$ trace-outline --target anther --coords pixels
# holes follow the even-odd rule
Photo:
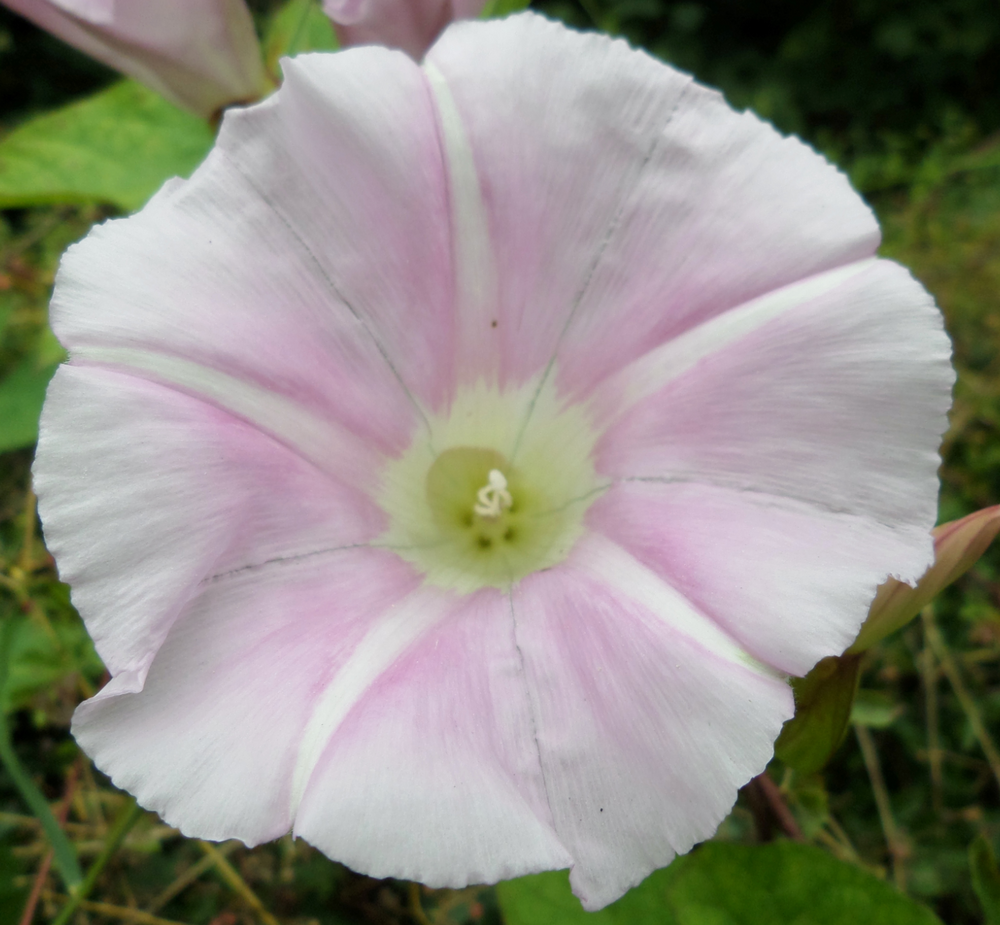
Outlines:
[[[474,514],[484,517],[491,518],[499,517],[504,508],[510,508],[514,502],[507,486],[507,480],[501,471],[497,469],[490,469],[488,476],[488,484],[477,491],[477,502],[473,507]]]

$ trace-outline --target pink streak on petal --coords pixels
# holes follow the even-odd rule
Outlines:
[[[242,0],[57,0],[3,0],[4,4],[76,48],[142,82],[174,102],[207,118],[226,105],[255,100],[267,90],[259,45],[250,13]]]
[[[277,104],[229,114],[223,127],[219,143],[242,170],[247,163],[281,221],[286,222],[309,247],[317,269],[327,276],[351,310],[370,328],[405,385],[424,405],[437,406],[447,399],[453,381],[454,301],[448,202],[443,161],[431,99],[421,70],[403,55],[380,48],[363,48],[333,55],[307,55],[284,64],[285,82]]]
[[[713,354],[641,402],[605,432],[597,448],[597,470],[613,478],[651,478],[712,484],[797,500],[822,512],[855,515],[900,532],[926,566],[930,552],[927,537],[936,517],[938,455],[933,450],[947,426],[946,416],[954,374],[949,364],[950,346],[930,296],[900,266],[881,260],[837,289],[777,318]],[[923,568],[912,558],[902,578],[918,578]]]
[[[874,216],[839,171],[797,138],[782,136],[752,113],[732,111],[717,91],[691,84],[626,203],[560,351],[561,384],[577,395],[656,345],[753,298],[812,275],[873,255],[881,238]]]
[[[240,838],[250,845],[282,835],[291,827],[289,791],[299,740],[313,702],[364,634],[370,621],[412,590],[418,579],[391,553],[364,548],[245,572],[205,585],[174,626],[152,664],[144,687],[124,673],[76,711],[72,730],[78,741],[117,785],[136,794],[138,801],[190,836],[214,839]]]
[[[63,365],[52,380],[42,418],[39,446],[33,473],[48,546],[57,557],[61,578],[72,584],[72,598],[112,675],[132,669],[140,679],[173,623],[197,593],[199,583],[211,575],[267,561],[370,540],[384,529],[384,516],[365,495],[332,482],[277,442],[216,408],[156,384],[112,371]],[[88,491],[79,491],[78,473],[87,472]]]
[[[296,822],[296,833],[354,869],[378,877],[390,876],[418,880],[431,885],[459,887],[567,865],[572,861],[551,829],[519,656],[514,643],[509,602],[501,592],[489,588],[463,599],[451,599],[450,614],[374,684],[332,739],[311,780]]]
[[[477,16],[486,0],[324,0],[323,9],[334,22],[338,37],[342,46],[379,44],[404,50],[418,61],[449,22],[456,18]]]
[[[449,28],[427,55],[448,81],[472,149],[488,217],[500,291],[497,327],[486,332],[483,340],[498,345],[471,364],[499,372],[502,381],[520,382],[540,371],[548,362],[601,243],[623,200],[634,187],[645,157],[690,79],[601,35],[574,33],[536,15],[521,15],[496,23],[459,23]]]
[[[703,484],[621,483],[596,502],[588,515],[588,525],[615,541],[679,591],[759,659],[783,671],[802,676],[822,657],[841,653],[853,641],[878,585],[892,569],[918,574],[928,558],[928,538],[906,534],[861,517],[821,511],[777,497]]]
[[[738,787],[764,768],[771,755],[771,743],[794,708],[788,685],[718,657],[664,623],[660,616],[590,577],[576,555],[558,568],[528,576],[514,592],[518,641],[534,703],[537,738],[557,833],[575,859],[570,882],[587,909],[599,909],[698,841],[709,837],[733,804]]]
[[[501,292],[497,330],[502,378],[520,381],[540,371],[549,361],[571,316],[559,358],[560,386],[574,394],[584,394],[596,381],[668,338],[739,303],[810,274],[870,255],[878,244],[877,223],[843,176],[799,141],[782,138],[752,115],[732,112],[717,93],[692,84],[689,77],[605,37],[572,32],[527,13],[496,24],[460,23],[448,29],[427,57],[447,78],[470,140],[488,212]]]
[[[375,339],[336,292],[309,249],[275,211],[271,201],[279,195],[280,177],[263,184],[258,171],[266,167],[249,152],[216,149],[190,182],[168,185],[138,216],[101,225],[64,255],[52,304],[52,324],[59,338],[67,348],[115,346],[149,350],[195,362],[282,395],[321,418],[329,417],[385,453],[398,453],[409,443],[417,418],[412,404]]]

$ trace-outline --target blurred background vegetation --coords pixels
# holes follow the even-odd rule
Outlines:
[[[993,0],[540,0],[532,5],[573,25],[616,33],[724,91],[733,106],[753,108],[784,131],[799,133],[844,169],[879,214],[885,233],[883,252],[909,266],[935,296],[945,313],[960,375],[944,456],[941,521],[1000,501],[1000,311],[1000,6]],[[29,479],[34,421],[18,395],[39,394],[60,350],[46,327],[46,307],[59,254],[98,220],[116,213],[114,204],[82,203],[0,211],[0,538],[0,614],[10,671],[0,670],[0,748],[8,735],[21,764],[50,803],[84,866],[99,873],[94,890],[76,914],[76,921],[234,925],[245,922],[491,922],[559,924],[586,920],[579,910],[551,898],[526,908],[517,893],[491,890],[437,891],[359,877],[290,838],[254,850],[187,840],[149,814],[139,814],[79,753],[67,730],[73,707],[102,683],[103,672],[40,537]],[[989,864],[970,870],[970,844],[985,857],[1000,830],[1000,554],[993,552],[912,624],[865,655],[851,731],[825,771],[803,776],[773,762],[769,778],[780,798],[759,784],[746,788],[717,840],[745,845],[790,836],[812,842],[839,859],[891,882],[931,908],[949,925],[1000,924],[1000,881]],[[0,8],[0,138],[35,115],[108,86],[120,77]],[[48,843],[10,775],[0,767],[0,924],[21,923],[28,904],[37,923],[56,920],[64,900]],[[684,924],[788,922],[752,910],[745,907]],[[593,922],[630,921],[624,913],[594,916]],[[666,907],[643,921],[674,922]],[[262,19],[275,4],[251,4]]]

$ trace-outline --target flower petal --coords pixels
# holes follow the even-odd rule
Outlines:
[[[331,733],[330,744],[313,774],[299,810],[294,832],[352,868],[377,877],[391,876],[417,880],[435,886],[459,887],[570,865],[571,858],[554,833],[544,791],[520,657],[514,642],[509,599],[491,588],[450,604],[445,618],[382,675]]]
[[[493,341],[500,346],[501,377],[522,381],[546,366],[562,339],[559,355],[560,384],[576,394],[657,344],[704,320],[780,286],[872,254],[879,240],[874,218],[841,174],[799,141],[782,137],[749,113],[738,114],[727,107],[719,94],[691,83],[690,78],[604,36],[574,33],[531,13],[494,23],[458,23],[449,28],[426,57],[449,85],[470,142],[486,207],[497,267],[499,302]]]
[[[217,839],[237,837],[251,845],[286,833],[292,825],[290,790],[301,738],[317,695],[349,660],[372,620],[404,598],[416,584],[414,573],[385,551],[360,548],[244,572],[204,584],[188,611],[176,622],[154,661],[144,684],[129,671],[118,675],[100,694],[77,708],[72,733],[114,783],[133,792],[141,803],[190,836]]]
[[[274,440],[219,409],[162,386],[114,371],[63,365],[51,382],[41,422],[39,448],[33,471],[46,538],[98,650],[112,674],[133,671],[140,680],[175,619],[188,607],[202,581],[217,573],[368,541],[384,529],[383,514],[362,494],[338,484]],[[87,472],[87,491],[80,491],[80,472]]]
[[[757,658],[785,672],[802,676],[822,657],[841,653],[854,639],[878,585],[889,571],[919,572],[927,554],[923,533],[915,537],[857,515],[824,511],[774,495],[692,483],[625,482],[614,486],[589,512],[588,525],[606,535],[676,589]]]
[[[333,55],[306,55],[284,63],[285,82],[274,103],[228,114],[218,142],[233,164],[258,186],[275,220],[288,228],[293,251],[308,251],[312,275],[319,273],[375,340],[396,377],[420,403],[435,407],[451,394],[454,345],[454,289],[447,184],[434,110],[426,80],[417,65],[404,55],[381,48],[360,48]]]
[[[786,683],[742,653],[737,645],[672,589],[612,543],[589,536],[563,566],[525,578],[513,595],[517,637],[533,699],[538,747],[556,831],[575,859],[570,882],[588,910],[609,904],[652,871],[711,835],[733,804],[738,787],[765,768],[781,724],[793,714],[792,694]]]
[[[936,517],[938,445],[944,429],[954,375],[949,363],[950,347],[932,298],[900,266],[881,260],[835,288],[772,320],[731,344],[721,337],[722,346],[638,403],[605,432],[597,450],[597,471],[615,478],[710,484],[803,502],[821,512],[858,516],[881,526],[911,548],[913,555],[896,566],[900,580],[916,580],[931,560],[930,530]]]
[[[4,4],[75,47],[110,66],[132,76],[174,102],[208,118],[227,105],[255,100],[266,92],[267,85],[253,21],[243,0],[125,0],[3,0]]]
[[[424,180],[397,165],[416,145],[389,146],[384,170],[355,147],[346,128],[339,140],[319,138],[332,171],[357,193],[349,208],[322,197],[330,188],[313,174],[313,166],[282,155],[285,129],[273,117],[275,110],[295,110],[297,75],[309,67],[296,64],[278,98],[252,110],[227,116],[219,145],[191,181],[171,183],[137,216],[99,227],[63,257],[53,301],[53,328],[72,353],[97,347],[150,351],[198,364],[286,397],[317,417],[335,421],[390,454],[406,447],[420,416],[400,374],[409,375],[420,385],[447,373],[423,347],[440,332],[431,321],[451,310],[447,294],[433,288],[450,266],[425,252],[435,234],[421,234],[401,219],[401,231],[389,220],[397,212],[412,216],[418,207],[399,188],[405,180],[415,192]],[[406,57],[372,49],[353,53],[384,55],[408,68],[419,93],[427,94],[418,70]],[[313,205],[290,218],[284,208],[306,197],[320,203],[325,225]],[[427,325],[413,326],[410,299],[429,304]],[[433,224],[433,211],[424,194],[412,193],[429,212],[418,219]],[[372,115],[354,128],[379,130],[380,120]],[[330,84],[345,93],[353,89],[336,75]],[[381,255],[383,273],[369,272],[374,255]],[[395,125],[394,116],[367,99],[373,109]],[[404,295],[405,281],[413,281],[412,291]],[[389,228],[379,241],[375,231]]]
[[[365,44],[380,44],[403,50],[418,60],[446,25],[455,17],[475,17],[485,4],[485,0],[324,0],[323,9],[336,25],[336,31],[342,46]]]

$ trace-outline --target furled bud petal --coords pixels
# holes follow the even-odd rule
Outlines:
[[[85,0],[0,0],[8,7],[77,48],[149,86],[179,105],[208,118],[228,104],[256,100],[267,90],[258,42],[250,14],[243,0]]]
[[[476,17],[485,5],[485,0],[324,0],[324,10],[334,22],[341,45],[380,44],[404,50],[416,59],[420,59],[448,23],[456,19]]]
[[[983,509],[961,519],[943,524],[933,530],[935,549],[935,562],[914,587],[891,578],[879,587],[866,620],[856,640],[847,652],[862,652],[907,623],[942,590],[971,568],[1000,531],[1000,505]]]

